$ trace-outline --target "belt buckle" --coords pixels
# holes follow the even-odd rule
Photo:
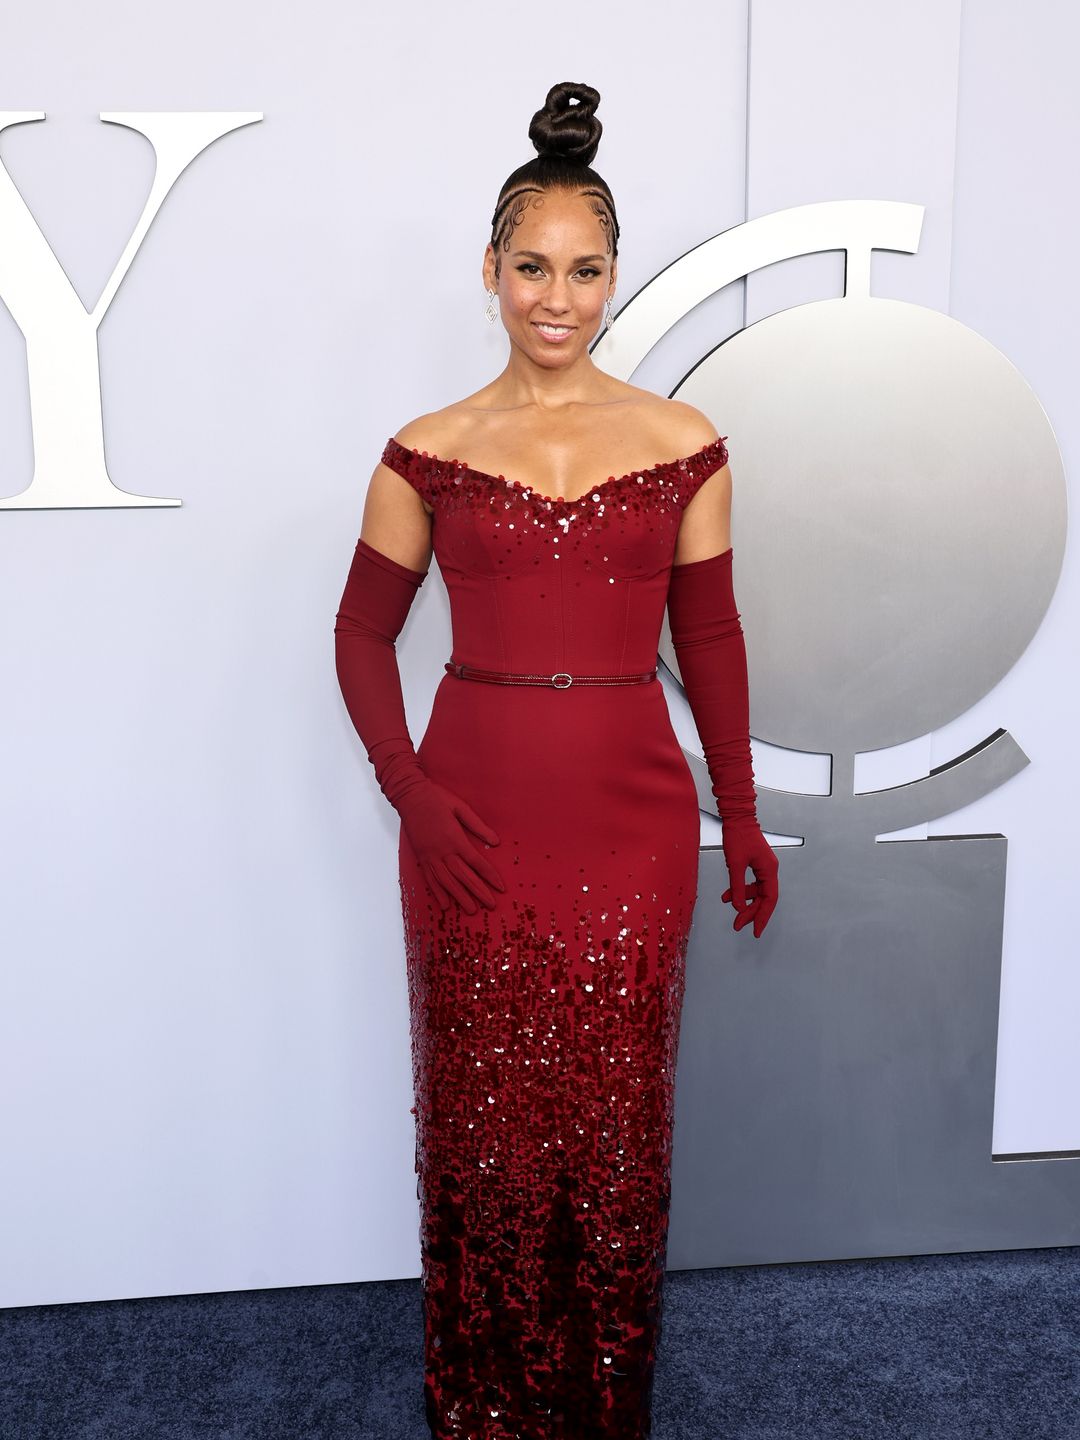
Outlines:
[[[551,682],[554,688],[566,689],[572,684],[572,675],[568,672],[557,672],[551,676]],[[559,680],[565,680],[565,684],[559,684]]]

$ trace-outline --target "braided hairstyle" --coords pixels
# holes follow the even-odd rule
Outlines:
[[[513,231],[523,218],[530,196],[542,191],[565,190],[588,196],[608,239],[612,261],[616,257],[619,230],[613,198],[605,181],[591,166],[604,127],[594,114],[600,99],[599,92],[587,85],[563,82],[550,88],[543,108],[534,114],[528,132],[538,156],[514,170],[503,184],[492,219],[491,243],[495,254],[495,275],[498,280],[502,252],[509,251]]]

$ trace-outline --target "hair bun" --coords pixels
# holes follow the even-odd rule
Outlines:
[[[563,82],[553,86],[549,91],[543,108],[533,116],[529,129],[529,135],[541,159],[556,159],[576,161],[586,166],[590,165],[597,152],[603,128],[594,113],[600,101],[599,92],[588,85]]]

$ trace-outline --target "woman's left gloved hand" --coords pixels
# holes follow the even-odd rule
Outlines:
[[[731,902],[738,912],[733,928],[737,931],[752,922],[755,938],[759,938],[776,906],[779,894],[778,874],[779,864],[775,851],[765,838],[756,820],[741,820],[733,818],[723,822],[722,846],[732,885],[721,896],[723,903]],[[746,885],[745,873],[748,868],[753,872],[754,881]]]

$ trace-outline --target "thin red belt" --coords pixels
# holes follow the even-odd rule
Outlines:
[[[548,685],[557,688],[568,688],[573,684],[604,685],[615,685],[645,683],[656,679],[657,673],[655,668],[649,672],[629,675],[584,675],[560,672],[550,675],[529,674],[489,670],[457,662],[447,661],[444,669],[459,678],[487,681],[492,683]]]

